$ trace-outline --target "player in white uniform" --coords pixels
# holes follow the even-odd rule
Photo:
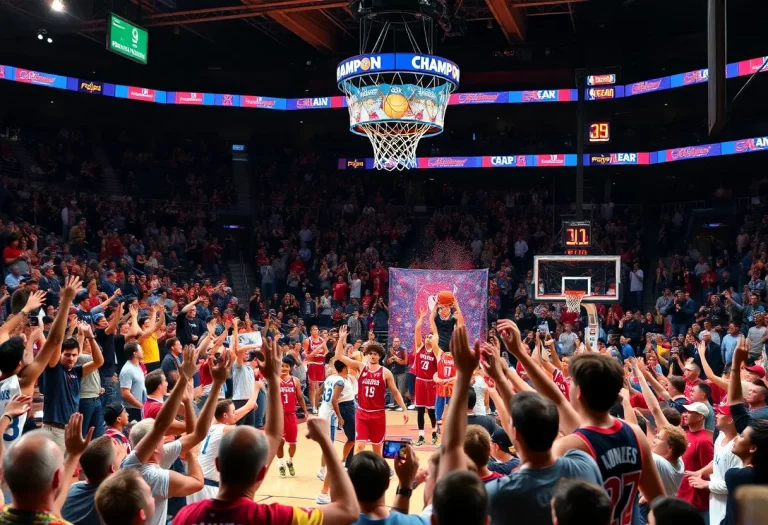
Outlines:
[[[0,329],[0,372],[2,379],[0,383],[0,414],[5,411],[7,403],[17,395],[32,396],[34,392],[34,385],[47,366],[54,366],[60,361],[61,347],[65,333],[68,315],[73,298],[82,288],[80,279],[76,277],[68,277],[61,293],[60,307],[49,332],[48,339],[35,335],[38,344],[44,341],[35,359],[25,359],[25,341],[19,336],[9,337],[18,327],[26,325],[30,313],[43,305],[46,293],[40,290],[31,293],[21,312],[7,320]],[[24,413],[11,419],[3,435],[4,445],[10,446],[21,434],[28,415]]]
[[[214,416],[215,422],[210,428],[206,437],[201,444],[198,460],[204,476],[204,486],[201,491],[186,497],[188,504],[216,497],[219,489],[220,475],[216,465],[216,461],[221,441],[224,435],[235,428],[236,422],[250,412],[255,406],[256,399],[259,389],[254,388],[250,398],[245,405],[235,410],[233,401],[229,399],[219,401],[216,407]]]

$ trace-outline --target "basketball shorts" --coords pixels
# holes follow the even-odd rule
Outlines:
[[[317,382],[324,382],[326,378],[325,375],[325,368],[324,364],[309,363],[307,366],[307,380]]]
[[[290,445],[297,443],[298,431],[298,422],[296,414],[292,413],[284,412],[284,427],[283,436],[285,443]]]
[[[431,380],[424,380],[417,378],[415,388],[415,395],[414,404],[418,407],[424,407],[430,409],[435,408],[436,392],[436,383]]]
[[[386,414],[383,410],[375,412],[368,412],[361,410],[357,410],[355,418],[355,430],[356,432],[355,441],[365,443],[369,442],[374,445],[378,445],[383,443],[386,433]]]
[[[335,437],[338,424],[338,419],[335,413],[332,408],[327,408],[326,405],[321,405],[320,410],[319,408],[318,416],[329,421],[330,423],[330,432],[331,442],[335,441]]]

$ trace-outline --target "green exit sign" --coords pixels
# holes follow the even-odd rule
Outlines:
[[[148,46],[148,34],[147,30],[134,24],[127,20],[109,12],[108,22],[107,41],[107,49],[118,54],[142,64],[147,64]]]

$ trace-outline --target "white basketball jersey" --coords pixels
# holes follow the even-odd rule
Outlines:
[[[0,415],[4,412],[6,404],[15,396],[21,394],[20,383],[17,375],[12,376],[0,381]],[[3,440],[5,444],[6,448],[10,445],[21,435],[27,417],[26,413],[14,418],[3,435]]]
[[[219,472],[216,467],[215,462],[226,425],[222,424],[213,424],[210,428],[206,438],[203,440],[198,460],[202,470],[204,478],[213,481],[220,481]]]

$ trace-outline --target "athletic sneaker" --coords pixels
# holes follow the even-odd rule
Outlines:
[[[436,445],[438,441],[438,437],[436,432],[433,432],[432,434],[432,438],[431,443],[434,445]]]
[[[295,470],[292,462],[288,462],[287,465],[288,470],[291,476],[295,476]]]
[[[395,411],[399,412],[403,412],[403,408],[398,406],[395,410]]]
[[[407,406],[407,409],[410,410],[415,410],[415,408],[416,408],[414,404],[411,404]]]
[[[279,473],[280,477],[285,477],[286,475],[286,471],[284,466],[279,466]]]
[[[419,436],[418,440],[414,444],[414,446],[421,446],[425,445],[426,442],[424,436]]]
[[[316,501],[317,505],[323,505],[331,503],[331,499],[329,494],[325,494],[321,493],[317,496]]]
[[[324,481],[326,476],[327,470],[325,467],[321,467],[318,472],[316,476],[319,480]]]

